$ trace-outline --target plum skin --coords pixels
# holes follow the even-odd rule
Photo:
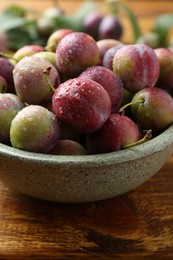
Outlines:
[[[121,80],[120,77],[108,69],[101,66],[94,66],[88,68],[79,75],[80,78],[88,78],[95,81],[104,87],[108,93],[109,94],[112,106],[111,111],[112,113],[118,111],[118,109],[119,109],[123,99],[123,85]]]
[[[117,114],[111,114],[108,118],[104,125],[97,131],[93,133],[87,134],[86,139],[86,145],[87,149],[90,154],[98,154],[111,152],[121,150],[124,144],[125,145],[136,142],[140,139],[140,132],[138,126],[128,117],[123,115]]]
[[[99,54],[101,63],[102,63],[103,58],[106,52],[112,47],[117,46],[123,44],[119,41],[114,39],[103,39],[99,40],[96,42],[99,50]]]
[[[62,38],[69,33],[73,32],[73,30],[71,29],[64,28],[66,29],[59,29],[53,32],[49,37],[47,41],[46,51],[47,49],[47,51],[56,52],[56,50],[57,46]]]
[[[165,129],[172,123],[173,123],[173,100],[170,94],[168,93],[164,90],[160,88],[154,87],[148,87],[139,91],[134,95],[132,99],[133,105],[131,105],[131,110],[134,116],[143,129],[148,130],[146,129],[151,129],[156,133],[161,131]],[[136,101],[138,101],[141,100],[141,103],[136,103]]]
[[[73,140],[63,139],[64,140],[59,140],[57,144],[51,152],[51,154],[62,155],[86,155],[87,153],[87,151],[83,145],[82,145],[78,142]]]
[[[17,61],[18,61],[27,56],[30,56],[36,53],[44,51],[44,47],[39,45],[26,45],[24,46],[19,49],[14,53],[13,58]]]
[[[99,25],[98,30],[98,38],[101,39],[114,39],[119,40],[121,37],[123,33],[123,28],[121,23],[120,22],[119,18],[117,16],[110,14],[108,14],[104,16]]]
[[[60,84],[60,85],[56,90],[53,96],[52,101],[52,108],[59,121],[66,126],[80,133],[86,133],[95,131],[99,129],[104,123],[107,119],[111,111],[111,101],[108,93],[101,85],[94,81],[89,79],[78,78],[74,78],[65,82]]]
[[[13,119],[17,114],[19,111],[25,107],[25,105],[17,95],[10,93],[0,93],[0,142],[5,143],[9,143],[10,137],[10,129],[11,123]]]
[[[12,121],[10,131],[10,138],[12,146],[15,148],[33,152],[45,153],[49,153],[53,149],[60,138],[60,131],[59,124],[54,114],[45,108],[41,106],[37,105],[29,105],[21,110],[14,118]]]
[[[97,40],[98,38],[98,31],[99,25],[104,16],[98,11],[94,10],[92,11],[91,11],[86,15],[85,16],[83,20],[83,24],[84,32],[90,35],[95,39]]]
[[[118,49],[122,47],[123,45],[124,44],[120,44],[116,46],[114,46],[112,47],[107,50],[104,55],[102,61],[102,66],[107,68],[111,70],[113,70],[113,60],[114,56]]]
[[[13,74],[14,66],[10,61],[10,60],[7,59],[3,57],[0,57],[0,76],[1,76],[6,80],[7,84],[7,91],[11,93],[15,93],[14,84]]]
[[[113,71],[119,75],[122,80],[124,87],[125,88],[129,91],[134,93],[145,87],[151,87],[155,85],[157,81],[159,76],[160,70],[159,62],[155,53],[153,49],[152,49],[148,46],[144,44],[132,44],[128,45],[125,45],[118,49],[115,54],[113,60]]]
[[[59,43],[56,50],[56,62],[58,70],[64,75],[69,78],[78,76],[78,74],[82,72],[85,69],[90,66],[96,65],[99,61],[99,51],[96,43],[94,39],[89,35],[85,33],[81,32],[71,32],[64,36]]]
[[[0,93],[5,93],[7,90],[7,82],[3,76],[0,76]]]
[[[15,88],[17,95],[28,104],[41,105],[50,101],[53,94],[53,92],[44,77],[44,72],[47,68],[51,68],[48,77],[53,87],[57,88],[60,82],[59,74],[56,68],[48,61],[43,58],[34,56],[28,56],[30,57],[25,57],[20,60],[15,67],[13,71],[13,75]]]
[[[172,90],[173,88],[173,52],[171,49],[165,48],[158,48],[154,50],[159,61],[160,67],[160,72],[158,80],[156,84],[159,87],[168,90]]]

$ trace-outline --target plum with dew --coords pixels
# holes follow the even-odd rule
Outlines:
[[[123,146],[131,144],[135,142],[140,141],[139,140],[141,136],[138,126],[128,117],[124,115],[116,114],[111,114],[108,118],[104,125],[97,131],[93,133],[87,134],[86,140],[86,144],[88,152],[91,154],[106,153],[110,152],[117,151],[123,148]]]
[[[101,66],[95,66],[88,68],[79,75],[80,78],[88,78],[95,81],[104,87],[108,93],[109,94],[112,106],[111,111],[112,113],[118,110],[119,109],[122,102],[123,96],[123,85],[121,80],[120,77],[113,72],[108,69]]]
[[[53,92],[48,82],[49,79],[51,85],[55,88],[58,87],[59,83],[60,83],[59,74],[56,68],[48,61],[43,58],[39,57],[31,56],[29,57],[25,57],[18,62],[14,69],[13,73],[15,88],[17,95],[28,104],[37,104],[41,105],[50,101],[53,94]],[[45,77],[44,73],[49,67],[48,81]]]
[[[158,79],[160,71],[160,69],[159,62],[155,53],[153,49],[152,49],[148,46],[144,44],[131,44],[129,45],[125,45],[118,49],[115,54],[113,60],[113,71],[119,75],[122,80],[124,88],[125,88],[129,91],[134,93],[148,86],[149,87],[153,87],[156,83]]]
[[[80,133],[84,133],[93,132],[97,130],[104,124],[108,117],[111,111],[111,101],[108,92],[98,83],[94,81],[89,79],[77,78],[73,78],[65,82],[60,84],[60,85],[56,90],[53,96],[52,101],[52,106],[53,110],[57,117],[60,122],[66,126]]]
[[[49,153],[55,146],[60,138],[60,131],[59,124],[54,114],[45,108],[41,106],[37,105],[29,105],[21,110],[15,117],[12,121],[10,131],[10,138],[12,146],[16,148],[28,151],[34,152],[45,153]]]
[[[56,61],[57,67],[61,74],[65,75],[67,77],[72,78],[70,77],[75,77],[88,67],[98,64],[99,60],[99,51],[96,43],[94,39],[89,35],[85,33],[81,32],[72,32],[63,37],[59,43],[56,50]]]
[[[17,114],[19,111],[25,107],[25,105],[17,95],[10,93],[0,93],[0,142],[5,143],[9,143],[10,137],[10,129],[11,123],[13,119]]]

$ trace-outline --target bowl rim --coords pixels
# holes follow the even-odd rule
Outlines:
[[[40,164],[58,166],[69,167],[97,167],[103,165],[121,164],[121,163],[129,161],[133,161],[140,158],[148,156],[151,154],[158,152],[162,150],[168,146],[172,144],[173,146],[173,123],[165,130],[160,134],[152,139],[142,144],[126,149],[108,153],[89,155],[57,155],[51,154],[35,153],[22,150],[0,143],[0,160],[2,159],[20,161],[36,164]]]

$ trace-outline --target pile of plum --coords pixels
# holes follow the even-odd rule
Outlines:
[[[16,148],[37,153],[62,154],[98,154],[116,151],[130,147],[146,141],[151,138],[151,132],[153,137],[159,134],[173,123],[173,100],[171,94],[173,87],[173,50],[166,48],[153,49],[143,44],[125,44],[115,39],[104,39],[96,41],[93,37],[84,32],[78,32],[67,29],[59,29],[50,35],[46,46],[28,45],[17,50],[12,57],[1,53],[0,64],[0,142]]]

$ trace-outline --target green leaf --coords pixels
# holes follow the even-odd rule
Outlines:
[[[119,4],[118,7],[119,5],[119,10],[120,10],[124,11],[127,15],[131,24],[133,32],[134,41],[136,42],[139,37],[141,36],[141,32],[140,27],[138,23],[138,21],[136,17],[132,11],[131,9],[126,6],[122,5]]]
[[[17,28],[18,29],[13,29],[8,31],[7,33],[9,41],[9,46],[10,50],[16,50],[25,45],[30,43],[31,41],[29,33],[25,30]],[[19,34],[20,36],[20,41],[19,38]]]
[[[79,8],[76,12],[75,11],[74,17],[79,20],[82,20],[86,14],[93,10],[98,8],[98,4],[91,0],[86,0]]]
[[[74,17],[67,14],[63,14],[58,16],[57,16],[55,20],[54,18],[54,30],[62,28],[67,28],[71,29],[75,31],[80,31],[82,29],[82,25],[80,21],[79,21],[77,17]]]
[[[168,39],[169,31],[173,25],[173,14],[166,13],[168,14],[164,14],[157,17],[154,22],[154,26],[153,31],[157,33],[159,37],[159,45],[163,47],[166,47],[168,44]]]
[[[6,8],[3,12],[3,13],[7,15],[21,17],[25,17],[27,12],[25,11],[27,10],[18,5],[10,5],[10,6]]]
[[[24,17],[15,17],[14,15],[14,17],[7,14],[4,14],[0,15],[0,24],[1,24],[0,28],[2,31],[6,31],[12,29],[22,26],[28,22],[28,20]]]
[[[155,28],[161,28],[165,30],[166,30],[170,29],[173,25],[173,14],[172,14],[166,13],[168,14],[164,14],[159,16],[155,19],[155,23],[154,24]]]

